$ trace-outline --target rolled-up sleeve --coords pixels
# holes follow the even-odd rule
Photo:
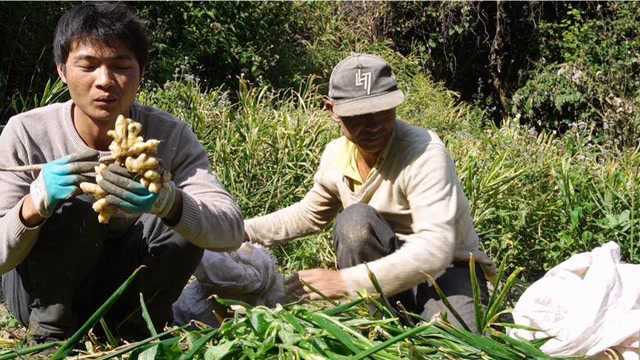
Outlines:
[[[25,172],[0,172],[0,273],[8,272],[21,263],[31,250],[37,239],[40,231],[40,227],[28,227],[23,224],[20,218],[20,213],[25,196],[29,193],[29,186],[33,179],[33,174]],[[20,140],[22,138],[19,133],[18,125],[11,119],[0,136],[0,167],[27,165],[26,151]]]
[[[177,148],[172,163],[172,169],[173,179],[178,189],[182,191],[183,197],[183,207],[181,219],[174,227],[177,232],[198,247],[215,251],[224,251],[235,250],[241,245],[244,235],[244,226],[241,211],[235,200],[224,188],[210,168],[207,153],[192,131],[186,125],[182,127]]]
[[[272,213],[247,220],[245,226],[251,241],[268,246],[272,246],[300,236],[320,231],[335,218],[336,214],[341,208],[341,203],[335,188],[327,177],[327,169],[330,158],[325,151],[322,156],[319,167],[314,177],[314,183],[310,191],[298,202],[290,206]]]

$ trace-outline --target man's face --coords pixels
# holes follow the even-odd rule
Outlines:
[[[392,135],[395,122],[395,108],[393,109],[372,113],[347,117],[338,117],[343,134],[351,141],[364,151],[370,153],[378,153],[384,150]]]
[[[113,121],[120,114],[128,115],[129,109],[135,98],[141,78],[141,70],[139,64],[132,51],[125,47],[121,42],[115,41],[109,46],[103,42],[87,40],[73,43],[65,65],[58,65],[58,72],[63,81],[68,85],[70,94],[77,108],[75,113],[87,117],[95,121],[106,122]]]

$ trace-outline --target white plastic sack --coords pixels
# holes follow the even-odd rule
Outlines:
[[[544,344],[541,350],[552,356],[592,356],[596,358],[606,358],[603,353],[607,348],[612,348],[622,355],[625,360],[640,359],[640,265],[624,264],[620,262],[620,248],[616,243],[610,242],[587,253],[578,254],[553,268],[542,278],[530,286],[519,299],[513,311],[514,323],[542,330],[538,332],[516,329],[511,330],[509,335],[530,340],[551,336],[555,337]]]

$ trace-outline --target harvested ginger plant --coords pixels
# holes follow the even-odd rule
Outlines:
[[[108,135],[113,139],[109,147],[111,155],[108,159],[103,161],[95,168],[96,174],[96,182],[101,181],[101,173],[111,164],[115,163],[126,168],[134,176],[151,192],[158,193],[162,187],[164,181],[169,181],[162,174],[159,161],[155,156],[160,141],[155,139],[145,141],[141,135],[143,125],[120,114],[116,120],[114,130],[109,130]],[[83,192],[91,194],[96,200],[92,207],[98,214],[99,223],[107,224],[115,211],[113,206],[108,203],[106,198],[107,194],[98,184],[83,182],[79,185]]]

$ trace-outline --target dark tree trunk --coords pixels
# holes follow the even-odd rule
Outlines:
[[[508,64],[505,63],[508,58],[507,52],[509,41],[509,35],[506,29],[506,25],[507,18],[504,1],[496,1],[495,34],[492,44],[490,54],[490,68],[492,83],[498,97],[502,118],[507,117],[509,103],[506,77]]]

